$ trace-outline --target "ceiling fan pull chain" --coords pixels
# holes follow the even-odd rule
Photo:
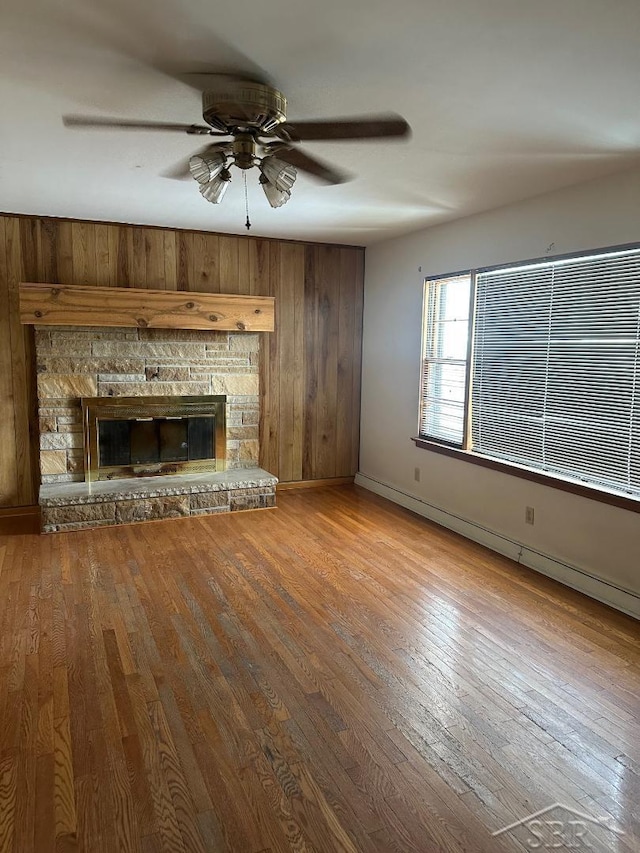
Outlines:
[[[248,195],[247,182],[246,171],[243,171],[244,188],[245,202],[246,216],[246,220],[245,225],[248,231],[250,230],[251,226],[249,215]]]

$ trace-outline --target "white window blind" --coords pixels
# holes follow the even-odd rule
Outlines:
[[[469,313],[471,278],[470,274],[426,281],[425,286],[425,305],[419,434],[423,437],[430,438],[460,446],[464,437],[467,363],[467,346],[469,330]]]
[[[477,273],[474,354],[472,369],[472,451],[576,480],[640,496],[640,461],[638,454],[640,435],[640,250],[635,249]]]

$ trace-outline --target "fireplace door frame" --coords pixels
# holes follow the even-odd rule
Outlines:
[[[84,446],[84,473],[86,482],[132,477],[140,477],[170,474],[220,472],[226,469],[226,395],[207,395],[203,396],[172,396],[108,397],[82,398]],[[176,419],[212,416],[215,420],[214,439],[211,458],[185,461],[158,462],[113,466],[101,466],[99,454],[99,420],[135,420]]]

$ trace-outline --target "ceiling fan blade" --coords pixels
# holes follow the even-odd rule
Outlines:
[[[206,135],[223,136],[228,134],[221,132],[213,131],[210,127],[202,125],[136,120],[121,119],[114,117],[96,117],[88,116],[68,115],[63,117],[63,124],[67,127],[103,128],[139,130],[174,131],[195,135]]]
[[[306,172],[316,177],[325,183],[335,185],[343,183],[350,180],[350,176],[323,162],[306,154],[302,151],[296,148],[285,150],[277,150],[277,157],[301,170]]]
[[[220,150],[227,153],[231,146],[226,143],[214,143],[205,146],[193,152],[188,156],[162,171],[160,175],[165,178],[176,180],[181,180],[192,179],[189,163],[192,157],[197,156],[202,156],[209,152]]]
[[[189,165],[190,157],[187,157],[160,172],[161,177],[162,177],[174,180],[184,180],[191,179],[191,175]],[[193,152],[196,153],[204,153],[202,152]]]
[[[344,119],[308,121],[285,123],[278,128],[279,135],[294,141],[333,141],[359,139],[398,138],[409,136],[410,128],[407,122],[400,116],[393,114],[368,116],[354,119]]]

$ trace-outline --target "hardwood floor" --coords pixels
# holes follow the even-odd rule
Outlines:
[[[0,539],[0,851],[144,851],[262,851],[507,851],[532,849],[521,830],[494,837],[490,833],[555,803],[610,821],[625,834],[595,825],[592,849],[640,850],[640,624],[353,486],[279,493],[277,510],[188,519],[47,536],[19,533]]]

